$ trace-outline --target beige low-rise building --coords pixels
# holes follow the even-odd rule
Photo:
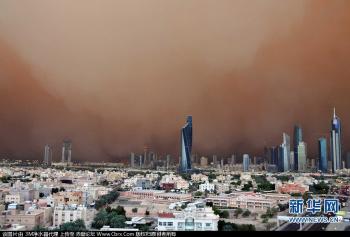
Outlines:
[[[232,208],[239,208],[252,210],[257,211],[263,211],[269,208],[277,207],[279,203],[286,203],[290,195],[281,196],[280,194],[263,194],[251,192],[234,192],[229,194],[222,194],[217,196],[213,195],[209,196],[206,200],[208,202],[212,202],[214,206]]]
[[[127,197],[133,199],[142,200],[146,200],[151,201],[155,203],[169,203],[183,201],[191,201],[192,199],[192,195],[187,193],[177,193],[167,192],[160,190],[133,190],[131,191],[123,192],[122,191],[121,196]]]
[[[25,226],[25,230],[32,230],[34,227],[39,226],[45,226],[44,210],[37,209],[25,211],[14,209],[15,210],[11,210],[3,211],[0,216],[0,225],[3,226],[8,224],[13,225],[20,225]]]
[[[58,227],[62,224],[69,222],[73,222],[79,219],[82,219],[85,223],[85,224],[88,228],[90,227],[94,217],[96,213],[96,209],[91,208],[87,208],[81,205],[78,206],[74,205],[69,206],[65,205],[55,206],[53,217],[53,225],[54,227]]]
[[[54,202],[56,206],[59,205],[79,205],[83,204],[83,192],[59,192],[61,193],[56,193],[53,195],[54,199]]]

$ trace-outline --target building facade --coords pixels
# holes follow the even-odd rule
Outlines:
[[[295,125],[294,130],[293,145],[294,157],[294,163],[292,168],[294,171],[298,171],[299,166],[298,165],[298,160],[299,162],[298,155],[298,147],[300,142],[302,142],[302,129],[299,125]]]
[[[305,142],[300,142],[298,146],[298,171],[301,172],[305,172],[306,170],[307,165],[306,163],[307,151],[307,147]]]
[[[341,123],[340,118],[336,116],[335,109],[334,107],[334,112],[332,120],[331,129],[331,151],[332,169],[333,173],[340,169],[341,169],[341,143]]]
[[[181,154],[180,169],[180,173],[186,173],[190,171],[191,171],[192,167],[191,162],[192,142],[192,116],[188,116],[187,118],[187,122],[181,131]]]
[[[247,172],[249,171],[250,159],[249,155],[248,154],[244,154],[243,157],[243,172]]]
[[[207,207],[202,203],[190,203],[185,210],[177,212],[171,213],[158,213],[158,221],[156,229],[159,231],[218,231],[218,226],[219,216],[214,214],[214,212],[211,207]]]
[[[319,163],[319,170],[325,173],[329,170],[328,169],[327,164],[328,166],[327,157],[327,139],[323,137],[318,140],[318,145]]]
[[[72,142],[70,140],[66,140],[63,142],[62,153],[62,157],[61,162],[64,163],[71,163],[72,149]]]

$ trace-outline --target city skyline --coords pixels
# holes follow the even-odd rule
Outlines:
[[[252,4],[239,1],[216,3],[205,1],[198,7],[196,1],[169,4],[154,1],[141,7],[125,1],[106,1],[97,5],[91,2],[82,4],[60,1],[55,8],[49,2],[37,0],[34,4],[6,0],[0,2],[0,52],[3,57],[0,63],[0,102],[1,108],[0,133],[7,135],[0,138],[0,156],[16,159],[40,159],[45,143],[53,146],[54,160],[59,156],[62,141],[68,136],[74,143],[74,160],[97,160],[126,161],[131,151],[141,154],[144,143],[161,154],[170,154],[176,158],[180,149],[178,129],[182,124],[183,117],[190,113],[196,120],[196,141],[192,148],[195,153],[225,155],[249,153],[253,156],[262,154],[263,147],[281,144],[281,133],[285,132],[292,137],[294,124],[300,124],[303,129],[303,139],[308,145],[308,155],[318,157],[318,138],[324,136],[329,137],[329,112],[335,105],[338,114],[345,123],[342,131],[344,152],[350,151],[350,127],[346,123],[350,118],[348,93],[350,72],[348,67],[350,34],[347,30],[350,20],[348,11],[350,3],[343,1],[278,1],[274,0],[256,1]],[[328,21],[324,14],[336,20]]]

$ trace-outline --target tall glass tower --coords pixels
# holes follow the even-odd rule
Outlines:
[[[187,118],[187,122],[183,127],[181,131],[181,152],[180,169],[180,173],[186,173],[190,171],[192,167],[191,166],[191,161],[192,141],[192,116],[188,116]]]
[[[339,117],[336,116],[335,107],[331,126],[331,152],[332,168],[333,174],[336,170],[341,169],[341,122],[339,118]]]
[[[319,162],[319,170],[325,173],[328,171],[327,163],[327,139],[323,137],[321,138],[319,138],[318,143]]]
[[[72,150],[72,142],[69,140],[64,140],[62,150],[62,163],[69,163],[71,162]]]
[[[281,146],[283,150],[283,154],[282,152],[283,158],[283,171],[285,172],[289,170],[290,168],[290,136],[288,134],[284,133],[283,134],[283,144],[282,142]]]
[[[249,170],[250,159],[248,154],[244,154],[243,157],[243,172],[248,172]]]
[[[300,142],[302,142],[302,129],[299,125],[295,125],[294,128],[293,146],[294,154],[294,167],[292,167],[290,168],[296,171],[298,170],[298,147]]]

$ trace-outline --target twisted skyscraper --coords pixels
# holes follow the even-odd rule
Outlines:
[[[192,169],[191,165],[191,161],[192,141],[192,116],[188,116],[187,118],[187,122],[183,127],[181,131],[181,152],[180,169],[180,173],[186,173],[190,171]]]

